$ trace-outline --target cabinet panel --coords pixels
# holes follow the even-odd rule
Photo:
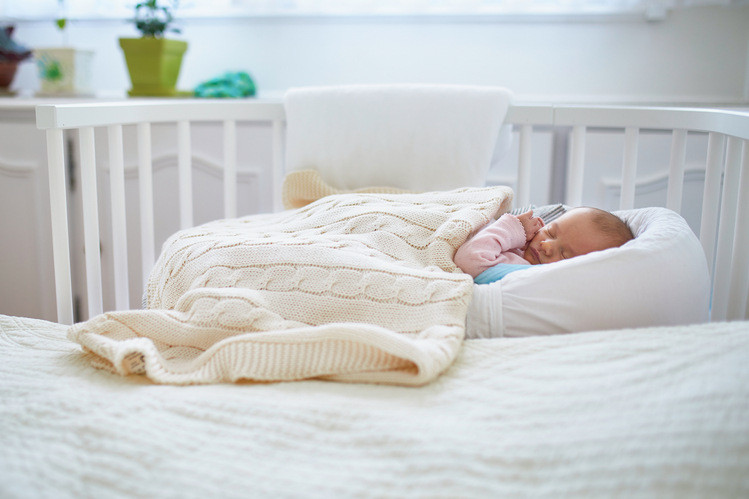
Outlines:
[[[0,313],[4,314],[54,320],[56,316],[54,301],[54,285],[52,271],[52,257],[50,235],[50,223],[44,133],[37,130],[33,122],[21,119],[16,121],[0,120]]]

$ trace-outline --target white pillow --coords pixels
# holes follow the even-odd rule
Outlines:
[[[512,100],[511,91],[500,87],[445,85],[352,85],[335,87],[309,87],[290,89],[285,96],[285,109],[287,121],[286,146],[286,171],[317,170],[325,183],[337,189],[346,190],[386,186],[419,191],[449,190],[467,186],[483,186],[493,157],[499,157],[507,152],[512,127],[502,125]]]
[[[486,285],[475,285],[467,323],[467,338],[511,337],[651,326],[698,323],[707,321],[710,295],[710,280],[706,260],[701,244],[682,217],[667,208],[645,208],[615,213],[629,224],[636,238],[621,247],[592,253],[556,263],[536,266],[510,274],[500,281]]]

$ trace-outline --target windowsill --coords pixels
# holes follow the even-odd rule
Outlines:
[[[590,105],[676,107],[716,108],[721,109],[743,111],[749,110],[749,102],[741,100],[699,99],[682,99],[634,98],[630,96],[617,96],[613,95],[605,96],[546,95],[517,94],[515,100],[518,104],[533,105]],[[164,97],[129,97],[125,91],[101,91],[92,96],[37,96],[33,91],[18,91],[16,95],[0,97],[0,111],[4,112],[28,110],[32,110],[38,105],[95,102],[145,101],[187,99],[193,98],[182,96],[172,98]],[[256,96],[247,99],[275,102],[283,102],[285,90],[259,92]]]

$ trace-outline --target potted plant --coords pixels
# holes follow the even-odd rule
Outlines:
[[[14,30],[14,26],[5,26],[0,29],[0,95],[4,95],[12,94],[9,88],[15,76],[17,69],[19,63],[29,58],[33,54],[29,49],[13,41],[12,36]]]
[[[34,50],[39,72],[40,89],[37,95],[44,96],[88,96],[93,94],[93,62],[94,52],[90,50],[80,49],[69,46],[67,39],[67,17],[65,13],[65,0],[58,0],[59,15],[55,22],[62,39],[62,45],[57,47],[38,48]]]
[[[132,21],[141,34],[141,38],[120,38],[119,43],[124,53],[132,87],[128,92],[130,96],[171,96],[180,95],[176,88],[183,57],[188,45],[186,41],[164,38],[165,32],[179,32],[179,30],[171,26],[174,20],[171,9],[177,6],[176,0],[171,1],[169,6],[164,5],[157,0],[145,0],[135,5],[135,16]]]

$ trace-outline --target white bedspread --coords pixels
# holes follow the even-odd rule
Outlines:
[[[749,486],[749,323],[585,333],[559,336],[466,341],[454,365],[435,382],[420,388],[308,381],[265,384],[248,383],[186,386],[156,385],[141,376],[124,377],[93,368],[77,344],[65,339],[65,326],[34,320],[0,316],[0,497],[497,497],[747,497]]]

